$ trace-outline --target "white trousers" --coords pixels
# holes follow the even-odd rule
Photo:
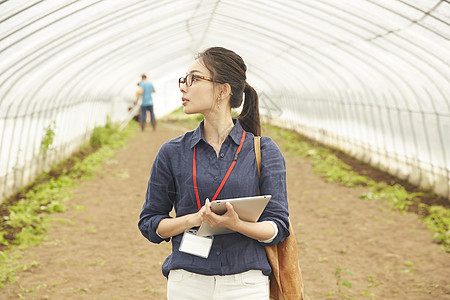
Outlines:
[[[209,276],[192,273],[184,270],[171,270],[168,277],[167,292],[167,300],[187,300],[189,299],[196,300],[200,299],[205,300],[228,300],[232,299],[259,300],[269,300],[269,280],[268,276],[263,275],[260,270],[251,270],[240,274],[220,276]]]

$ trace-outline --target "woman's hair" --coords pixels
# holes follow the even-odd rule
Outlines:
[[[255,135],[259,136],[261,134],[260,123],[258,96],[256,92],[246,81],[246,72],[247,68],[241,56],[230,50],[220,47],[211,47],[198,54],[196,58],[200,60],[211,73],[213,80],[220,83],[228,83],[231,88],[230,104],[231,108],[237,108],[241,106],[243,99],[243,95],[245,92],[245,99],[243,108],[238,118],[243,128],[247,131],[251,132]]]

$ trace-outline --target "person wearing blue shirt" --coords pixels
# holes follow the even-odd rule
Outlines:
[[[152,94],[155,93],[155,89],[152,83],[148,81],[147,80],[147,76],[144,74],[141,75],[142,80],[139,84],[139,85],[142,89],[142,97],[140,117],[140,122],[141,130],[144,131],[146,122],[146,117],[147,111],[149,111],[151,120],[151,123],[154,131],[156,128],[156,122],[153,109],[153,103]]]
[[[231,50],[219,47],[213,47],[201,52],[190,66],[186,76],[179,79],[179,86],[182,96],[183,111],[187,114],[201,114],[205,117],[196,129],[163,144],[153,162],[144,204],[140,216],[138,226],[143,236],[153,243],[172,242],[172,252],[162,264],[162,274],[168,278],[167,299],[269,299],[269,277],[272,271],[263,247],[277,244],[289,236],[289,216],[286,186],[286,168],[284,158],[276,144],[268,137],[261,137],[261,174],[259,180],[253,140],[254,136],[260,135],[260,122],[257,92],[246,82],[246,65],[240,56]],[[272,196],[257,223],[247,222],[239,219],[231,204],[227,203],[227,212],[220,216],[211,211],[210,204],[216,194],[218,199],[255,196],[259,193]],[[234,233],[216,235],[212,238],[195,236],[195,229],[203,222],[213,226],[222,226],[232,229]],[[231,109],[241,107],[245,93],[245,99],[240,117],[233,119]],[[189,248],[183,243],[189,243],[195,250]],[[208,255],[202,254],[205,247]],[[170,214],[173,208],[176,216]]]

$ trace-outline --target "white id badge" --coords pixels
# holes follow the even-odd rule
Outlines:
[[[179,249],[179,251],[194,255],[205,258],[207,258],[211,249],[213,241],[213,236],[197,236],[197,230],[186,230],[183,235],[181,243]]]

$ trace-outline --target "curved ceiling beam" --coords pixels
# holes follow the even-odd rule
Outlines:
[[[210,21],[208,22],[211,22],[211,18]]]

